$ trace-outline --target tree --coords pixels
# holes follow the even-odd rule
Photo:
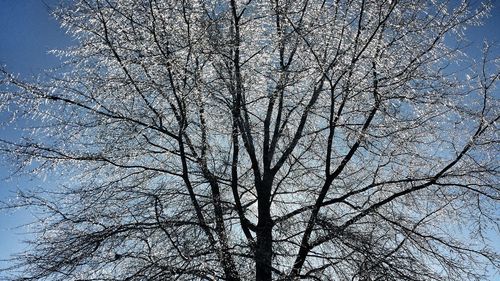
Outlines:
[[[480,23],[490,8],[465,1],[346,0],[76,0],[64,5],[54,13],[77,42],[75,47],[58,52],[68,62],[49,79],[28,83],[3,70],[3,83],[9,87],[2,95],[4,109],[15,104],[16,116],[36,117],[37,132],[19,141],[1,141],[3,153],[24,168],[50,172],[57,179],[66,174],[66,182],[39,192],[23,190],[16,205],[37,207],[39,218],[30,250],[16,257],[22,273],[13,280],[422,280],[480,280],[486,266],[499,267],[499,256],[488,245],[483,233],[493,226],[498,232],[498,92],[494,92],[499,75],[498,60],[490,59],[486,49],[483,61],[468,68],[462,50],[464,28]]]

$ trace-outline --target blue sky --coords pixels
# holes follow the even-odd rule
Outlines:
[[[0,63],[8,66],[9,70],[13,72],[19,72],[24,75],[35,74],[48,66],[52,66],[56,65],[58,61],[54,56],[47,54],[48,50],[62,48],[69,44],[69,39],[65,32],[59,28],[59,24],[49,15],[49,9],[46,5],[53,6],[58,0],[0,0]]]
[[[12,73],[19,73],[23,76],[28,76],[39,73],[44,69],[55,66],[59,63],[58,59],[47,53],[52,49],[59,49],[70,45],[71,41],[55,20],[50,17],[48,6],[55,5],[59,0],[0,0],[0,64],[5,65]],[[14,226],[28,222],[29,214],[23,211],[12,213],[0,212],[0,260],[8,258],[9,254],[19,251],[22,247],[20,242],[22,229],[15,229]],[[476,43],[471,48],[478,48],[484,39],[495,41],[500,45],[500,0],[492,1],[496,6],[493,11],[485,26],[471,28],[467,31],[469,38]],[[27,177],[10,179],[8,177],[11,172],[11,167],[1,157],[0,159],[0,181],[0,201],[4,201],[13,196],[16,188],[24,186],[32,186],[44,184],[43,181]],[[0,129],[0,135],[12,134],[12,130]],[[4,121],[5,115],[0,114],[0,123]],[[5,264],[0,261],[0,267]]]
[[[0,65],[6,65],[8,69],[14,73],[20,73],[23,77],[38,73],[46,68],[55,66],[59,63],[58,59],[47,53],[52,49],[64,48],[70,44],[70,38],[59,28],[59,24],[50,16],[49,9],[46,5],[54,5],[58,0],[11,0],[0,0]],[[25,230],[14,228],[29,221],[29,214],[24,211],[8,212],[0,212],[0,260],[5,259],[12,253],[19,251],[22,247],[20,241],[24,236],[18,235]],[[0,195],[0,201],[5,201],[12,197],[16,188],[23,186],[33,186],[43,184],[43,181],[27,177],[19,178],[8,178],[13,169],[0,157]],[[0,128],[0,136],[12,136],[12,130]],[[5,119],[5,114],[0,114],[0,119]],[[0,261],[0,267],[6,263]]]

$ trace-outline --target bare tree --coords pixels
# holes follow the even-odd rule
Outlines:
[[[462,50],[464,28],[480,23],[490,6],[466,1],[361,0],[75,0],[61,7],[54,13],[77,42],[75,47],[57,53],[66,59],[65,67],[50,78],[29,84],[3,70],[2,108],[15,108],[17,117],[35,117],[37,132],[16,142],[2,140],[1,148],[16,164],[40,171],[49,171],[60,184],[41,191],[22,191],[17,206],[35,207],[41,220],[33,225],[36,235],[29,250],[16,257],[14,280],[449,280],[481,280],[487,266],[499,267],[499,258],[484,238],[485,231],[498,231],[498,144],[499,96],[495,89],[499,77],[498,60],[489,58],[487,49],[483,60],[467,68]]]

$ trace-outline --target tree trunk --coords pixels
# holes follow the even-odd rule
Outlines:
[[[272,224],[270,212],[270,196],[271,184],[264,184],[257,187],[258,196],[258,214],[259,218],[256,232],[257,238],[257,242],[255,255],[256,269],[256,281],[271,281],[272,279],[272,228]]]
[[[272,229],[270,225],[260,225],[260,222],[257,228],[257,246],[255,255],[256,267],[256,281],[271,281],[272,279],[271,263],[272,257]]]

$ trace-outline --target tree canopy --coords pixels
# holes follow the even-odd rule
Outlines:
[[[50,76],[32,83],[2,70],[1,110],[11,110],[14,119],[33,118],[37,129],[17,141],[2,139],[0,145],[3,155],[27,171],[49,172],[58,184],[41,190],[21,190],[14,206],[35,207],[40,220],[33,224],[35,235],[27,251],[15,257],[12,280],[483,280],[486,267],[499,268],[500,259],[484,236],[487,231],[498,231],[499,169],[498,147],[499,94],[496,88],[499,76],[498,58],[491,57],[486,44],[482,58],[473,62],[464,53],[464,29],[483,21],[491,6],[470,1],[364,0],[77,0],[63,4],[53,13],[75,39],[74,47],[54,52],[65,59],[65,64]]]

